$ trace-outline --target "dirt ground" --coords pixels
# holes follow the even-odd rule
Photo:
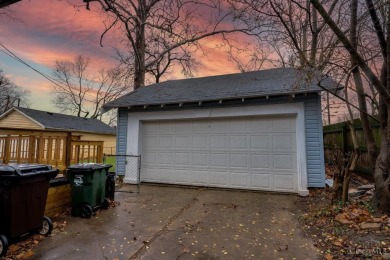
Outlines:
[[[331,191],[322,189],[312,189],[308,198],[300,198],[296,203],[296,208],[303,233],[314,241],[314,244],[320,251],[319,259],[390,259],[390,221],[387,215],[376,213],[370,202],[371,196],[367,195],[351,200],[349,204],[343,208],[341,204],[331,205]]]

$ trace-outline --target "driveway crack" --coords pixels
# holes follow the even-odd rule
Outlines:
[[[106,257],[104,252],[103,247],[101,244],[101,242],[99,238],[98,242],[102,255],[104,259],[108,260],[108,257]]]
[[[148,242],[144,242],[144,245],[135,253],[129,258],[132,259],[137,259],[143,256],[146,252],[148,246],[149,246],[162,235],[168,232],[169,232],[168,227],[177,219],[188,209],[192,207],[198,200],[198,198],[197,198],[201,192],[201,190],[198,190],[197,192],[188,204],[181,208],[175,215],[170,218],[167,222],[161,229],[161,230],[154,234],[154,235]]]

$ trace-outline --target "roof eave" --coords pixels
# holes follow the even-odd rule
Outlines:
[[[115,105],[111,105],[107,106],[108,110],[106,112],[111,109],[118,108],[129,108],[143,106],[145,107],[150,106],[161,106],[179,104],[191,103],[204,102],[211,102],[215,101],[218,102],[221,100],[235,100],[251,98],[261,98],[263,97],[268,99],[268,97],[283,96],[287,96],[304,94],[315,93],[319,93],[323,91],[324,90],[310,90],[312,91],[294,92],[288,92],[280,94],[281,93],[262,95],[245,95],[233,97],[223,97],[216,99],[212,99],[190,100],[185,100],[170,102],[165,102],[147,103],[137,104]]]

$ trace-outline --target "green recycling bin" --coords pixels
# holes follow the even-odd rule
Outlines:
[[[72,189],[72,216],[80,216],[84,218],[90,218],[94,210],[101,208],[107,209],[109,205],[109,200],[105,197],[106,192],[105,189],[108,170],[112,165],[107,164],[88,163],[84,164],[78,164],[70,166],[67,169],[68,179]]]

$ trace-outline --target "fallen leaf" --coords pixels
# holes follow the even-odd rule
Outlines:
[[[190,249],[186,247],[183,247],[181,251],[183,253],[190,253]]]
[[[341,242],[337,241],[333,242],[333,245],[340,247],[344,246],[343,245]]]
[[[341,223],[342,224],[353,224],[354,222],[348,219],[348,215],[345,213],[341,213],[337,215],[336,214],[335,220]]]

